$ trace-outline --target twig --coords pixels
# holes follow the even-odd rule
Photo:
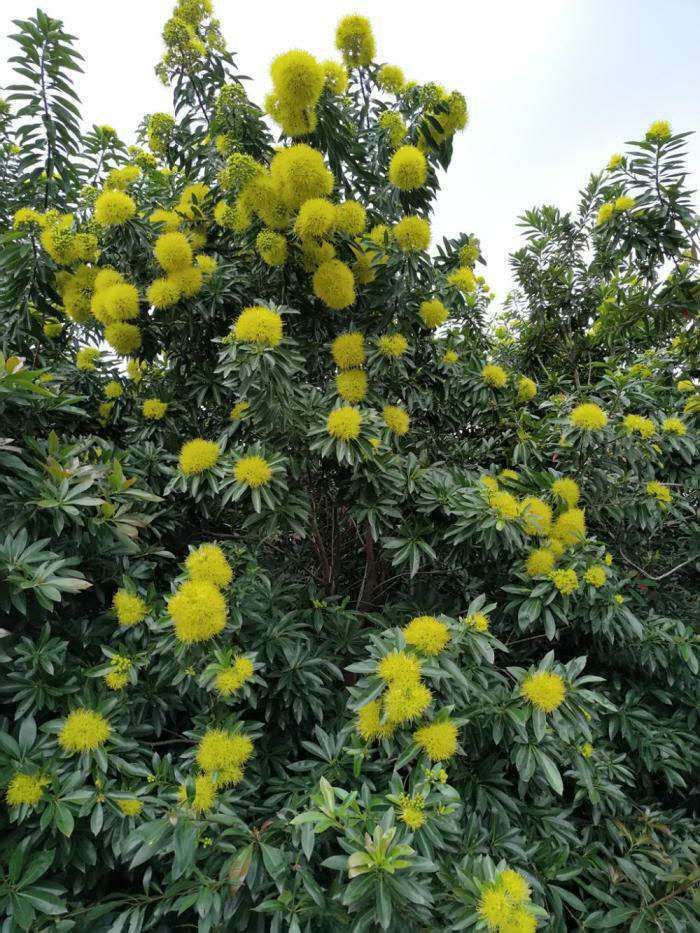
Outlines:
[[[620,548],[620,554],[624,561],[646,577],[656,582],[658,582],[673,574],[697,558],[695,555],[689,558],[670,570],[659,576],[654,576],[639,566],[626,556]]]

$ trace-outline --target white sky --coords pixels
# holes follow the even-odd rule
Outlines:
[[[542,202],[573,209],[581,187],[627,139],[640,138],[653,119],[668,118],[675,130],[697,130],[700,111],[700,0],[488,0],[432,0],[418,4],[413,0],[293,0],[244,3],[239,0],[214,0],[228,48],[237,53],[240,71],[255,78],[248,93],[260,103],[269,87],[268,68],[274,55],[291,48],[304,48],[321,58],[333,57],[336,22],[349,11],[370,16],[377,41],[377,59],[401,65],[407,77],[421,82],[432,80],[465,93],[471,112],[470,125],[457,139],[452,165],[439,199],[433,229],[437,237],[471,231],[480,237],[487,261],[487,280],[502,299],[510,284],[508,253],[519,245],[518,214]],[[169,94],[152,72],[161,52],[160,32],[174,5],[173,0],[120,0],[115,4],[85,0],[39,0],[45,12],[64,21],[67,30],[77,36],[87,72],[77,82],[87,123],[110,123],[129,142],[142,113],[169,109]],[[14,19],[34,15],[38,0],[0,0],[0,85],[11,83],[7,59],[16,48],[6,37]],[[700,143],[691,139],[689,165],[696,185]]]

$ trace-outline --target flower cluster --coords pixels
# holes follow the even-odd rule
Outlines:
[[[483,888],[477,907],[477,913],[486,924],[489,930],[501,933],[533,933],[537,927],[537,920],[529,907],[531,900],[531,891],[526,879],[519,873],[511,869],[505,869],[498,874],[494,880]]]

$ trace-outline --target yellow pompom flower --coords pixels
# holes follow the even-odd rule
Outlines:
[[[122,814],[127,817],[135,817],[142,811],[143,803],[139,800],[135,798],[131,798],[129,799],[121,799],[116,801],[118,807]]]
[[[684,436],[686,433],[686,428],[681,419],[674,417],[665,419],[662,423],[662,428],[664,432],[674,434],[678,436]]]
[[[431,761],[444,761],[450,758],[457,752],[457,727],[451,720],[439,721],[418,729],[413,735],[414,741],[423,748]]]
[[[569,595],[577,590],[579,585],[577,573],[572,569],[551,570],[550,577],[556,589],[564,595]]]
[[[448,317],[448,311],[444,304],[438,299],[432,299],[421,302],[419,310],[419,315],[424,325],[428,328],[435,329],[444,324]]]
[[[165,415],[168,407],[168,403],[164,402],[157,398],[150,398],[144,400],[142,404],[142,413],[145,418],[149,420],[161,420]]]
[[[381,718],[381,706],[378,700],[374,700],[366,704],[358,710],[356,722],[356,729],[359,735],[366,741],[371,741],[376,738],[382,738],[390,736],[394,730],[394,726],[387,722],[382,723]]]
[[[390,161],[388,173],[389,181],[400,190],[412,190],[422,187],[425,183],[427,175],[427,161],[423,153],[413,145],[404,145],[395,152]]]
[[[608,170],[613,171],[617,169],[623,162],[624,158],[622,154],[614,153],[610,158],[607,165]]]
[[[42,215],[37,211],[31,208],[20,208],[13,214],[13,229],[19,229],[34,224],[38,226],[42,226],[44,221]]]
[[[552,535],[567,547],[571,546],[579,542],[585,537],[586,533],[585,514],[581,509],[576,508],[572,508],[563,513],[559,516],[554,524]]]
[[[64,750],[72,753],[92,751],[103,745],[111,734],[111,727],[105,718],[98,713],[89,709],[81,708],[72,712],[67,718],[58,736],[58,743]]]
[[[405,802],[400,805],[399,815],[402,822],[414,831],[422,827],[426,821],[426,817],[423,808],[422,797],[419,803],[408,797]]]
[[[214,257],[201,253],[195,254],[195,267],[201,272],[203,276],[207,277],[213,274],[218,267],[218,262]]]
[[[98,407],[98,412],[100,417],[104,422],[108,419],[113,409],[115,402],[102,402]]]
[[[327,196],[332,192],[334,182],[333,175],[325,165],[322,154],[303,143],[278,150],[270,165],[270,180],[277,188],[284,204],[291,210],[297,210],[307,199]]]
[[[293,50],[276,57],[271,64],[270,72],[276,94],[284,105],[300,110],[310,107],[314,107],[320,96],[325,82],[325,75],[322,67],[312,55],[305,51]]]
[[[444,352],[441,362],[446,366],[451,366],[458,361],[458,355],[456,351],[450,349]]]
[[[570,415],[570,423],[579,429],[593,431],[604,429],[608,422],[606,413],[596,404],[592,403],[584,403],[574,408]]]
[[[634,414],[628,414],[623,419],[623,427],[630,433],[636,433],[646,439],[650,438],[654,434],[655,430],[654,423],[650,419]]]
[[[660,504],[664,505],[670,503],[672,499],[671,489],[657,481],[651,481],[646,483],[646,490],[647,494],[654,497]]]
[[[123,389],[120,383],[114,380],[112,380],[106,384],[104,391],[105,396],[110,399],[115,399],[121,397],[123,394]]]
[[[341,398],[350,403],[356,403],[364,399],[367,393],[368,385],[367,374],[362,370],[356,369],[342,371],[336,375],[335,379],[337,392]]]
[[[350,15],[343,18],[338,25],[336,33],[336,48],[341,51],[344,61],[348,67],[366,66],[370,64],[375,54],[375,43],[370,24],[367,18],[357,15]]]
[[[235,339],[244,342],[254,343],[260,346],[275,347],[281,342],[283,335],[283,323],[281,315],[271,309],[261,306],[252,306],[244,309],[235,322],[233,332]]]
[[[405,85],[405,79],[404,74],[401,68],[397,66],[389,64],[385,64],[379,70],[377,77],[377,84],[381,89],[394,94],[399,94],[403,89]]]
[[[202,288],[204,280],[203,272],[198,266],[189,266],[170,273],[167,277],[168,281],[181,292],[182,297],[187,298],[194,297]]]
[[[339,440],[344,441],[358,438],[359,436],[362,423],[362,416],[358,410],[349,406],[345,406],[333,410],[327,417],[326,427],[329,434]]]
[[[313,290],[315,295],[331,309],[340,310],[353,304],[356,297],[354,279],[351,269],[343,261],[332,259],[321,264],[313,275]]]
[[[157,310],[162,310],[171,307],[177,303],[182,296],[181,291],[174,279],[168,278],[159,278],[153,281],[147,290],[146,297],[149,304]]]
[[[482,379],[485,384],[493,388],[501,388],[505,386],[507,381],[507,373],[502,367],[492,364],[488,364],[483,367],[481,374]]]
[[[408,432],[410,425],[410,418],[407,412],[398,406],[386,405],[382,411],[383,421],[392,433],[398,436],[403,436]]]
[[[537,385],[535,381],[527,377],[523,376],[518,380],[518,388],[517,397],[519,401],[524,402],[532,400],[537,395]]]
[[[217,772],[223,776],[230,772],[234,772],[245,764],[253,754],[253,742],[249,737],[241,733],[233,733],[220,729],[208,729],[202,737],[197,747],[196,758],[197,763],[204,772],[210,774]]]
[[[44,323],[42,330],[45,336],[49,338],[56,338],[62,333],[64,326],[60,321],[49,320]]]
[[[519,873],[511,869],[506,869],[500,873],[497,879],[497,884],[512,900],[516,904],[521,905],[530,899],[531,895],[531,890],[525,878]]]
[[[389,685],[402,685],[416,683],[420,680],[421,668],[419,660],[413,655],[400,651],[395,651],[388,654],[379,661],[377,667],[377,675]]]
[[[207,581],[219,588],[227,587],[232,579],[233,573],[224,553],[218,545],[211,543],[206,543],[201,545],[189,554],[185,562],[186,569],[191,579]]]
[[[386,110],[381,113],[378,122],[379,126],[387,133],[390,145],[392,149],[397,149],[402,143],[406,137],[407,131],[407,126],[400,113],[390,110]]]
[[[214,686],[217,692],[224,697],[228,697],[237,691],[253,675],[254,667],[250,659],[244,656],[241,656],[236,658],[231,666],[218,673],[214,681]]]
[[[221,632],[225,627],[227,616],[226,602],[217,586],[205,580],[186,580],[168,600],[167,607],[174,624],[176,638],[181,642],[187,644],[208,640]]]
[[[177,212],[158,208],[151,213],[148,219],[151,224],[160,224],[163,231],[168,232],[177,231],[182,222],[182,218]]]
[[[556,557],[553,551],[549,548],[545,547],[541,547],[530,552],[525,564],[527,574],[532,577],[549,575],[554,568],[556,561]]]
[[[322,198],[311,198],[303,203],[296,218],[294,230],[301,239],[323,239],[332,233],[336,219],[336,206],[326,199]]]
[[[143,620],[148,613],[147,605],[141,597],[124,589],[118,589],[113,597],[112,606],[120,626],[127,627],[134,625]]]
[[[120,321],[110,324],[105,328],[104,335],[105,339],[116,352],[121,355],[128,356],[140,348],[142,340],[139,328],[135,325]]]
[[[377,340],[376,345],[379,352],[384,357],[397,359],[404,355],[408,348],[408,342],[404,336],[400,334],[386,334],[381,336]]]
[[[287,241],[284,235],[269,229],[265,229],[258,234],[256,240],[256,248],[260,256],[265,263],[272,267],[284,265],[287,257]]]
[[[321,63],[324,72],[325,80],[325,86],[329,92],[336,95],[340,95],[344,94],[348,86],[348,76],[346,68],[341,63],[330,60],[327,60]]]
[[[523,529],[527,535],[547,536],[550,534],[552,521],[552,511],[549,505],[542,500],[536,497],[527,497],[520,503],[521,513],[523,520]]]
[[[270,482],[272,478],[272,471],[267,461],[263,458],[256,455],[241,458],[235,463],[233,472],[236,480],[241,483],[252,488],[257,488]]]
[[[405,252],[414,252],[427,250],[430,244],[431,231],[429,221],[416,215],[406,215],[393,228],[393,235],[400,249]]]
[[[617,212],[622,212],[630,210],[635,206],[635,198],[628,195],[621,195],[614,200],[614,210]]]
[[[396,725],[417,719],[426,711],[432,700],[432,695],[429,689],[423,684],[419,682],[411,682],[405,683],[395,682],[390,685],[384,696],[384,712],[389,722]]]
[[[102,226],[118,226],[132,219],[136,213],[136,205],[133,199],[123,191],[115,190],[107,190],[100,194],[95,202],[94,212],[95,220]]]
[[[155,242],[154,253],[156,260],[162,268],[168,272],[174,272],[192,265],[193,254],[189,239],[182,233],[174,231],[161,234]]]
[[[197,775],[194,782],[195,786],[194,798],[191,802],[191,809],[196,813],[204,813],[210,809],[215,803],[217,796],[216,786],[208,774]],[[188,802],[187,797],[187,790],[185,785],[181,785],[179,795],[180,800],[183,804]]]
[[[584,580],[589,584],[595,588],[600,588],[605,584],[607,577],[606,567],[600,565],[596,565],[588,568],[584,575]]]
[[[16,772],[8,784],[5,797],[9,806],[19,806],[24,805],[35,806],[40,800],[44,792],[44,788],[49,782],[49,778],[41,775],[32,775],[21,772]]]
[[[451,272],[447,277],[448,283],[459,290],[463,295],[467,295],[475,291],[477,286],[477,282],[482,280],[477,280],[471,268],[466,266],[462,266]]]
[[[122,282],[106,288],[101,294],[105,309],[110,322],[122,321],[136,317],[139,310],[139,297],[137,289],[133,285]]]
[[[597,213],[596,223],[599,227],[610,220],[614,213],[614,204],[611,202],[607,202],[602,204]]]
[[[364,232],[366,225],[366,211],[363,205],[356,201],[348,200],[343,202],[335,207],[335,221],[334,225],[336,229],[350,236],[357,236]]]
[[[79,350],[76,355],[76,366],[78,370],[85,371],[93,371],[96,369],[95,362],[100,358],[100,352],[97,348],[89,347],[84,347]]]
[[[230,421],[237,421],[242,419],[248,411],[250,407],[250,403],[244,399],[234,404],[229,414]]]
[[[404,627],[403,632],[407,644],[429,655],[436,655],[440,653],[451,638],[450,631],[446,624],[431,616],[419,616],[414,618]]]
[[[200,438],[196,438],[184,444],[180,451],[178,460],[181,471],[186,475],[195,475],[213,467],[218,460],[220,453],[218,443]]]
[[[125,688],[129,682],[129,677],[127,673],[120,671],[109,671],[104,677],[104,681],[108,688],[115,691],[119,691]]]
[[[662,142],[671,137],[671,129],[669,121],[665,120],[657,120],[650,125],[646,132],[646,138],[651,141]]]
[[[485,920],[490,930],[498,931],[505,929],[505,925],[511,921],[513,914],[513,905],[506,891],[497,885],[491,885],[483,891],[477,904],[477,912],[481,918]]]
[[[522,684],[522,692],[526,699],[538,709],[548,713],[558,708],[564,700],[566,695],[566,688],[563,678],[558,674],[548,671],[538,671],[526,676]]]
[[[486,474],[481,476],[479,481],[485,488],[491,492],[498,491],[499,487],[499,483],[497,478],[490,475],[490,474]]]
[[[331,353],[334,360],[339,369],[344,370],[356,368],[361,366],[365,363],[366,356],[364,348],[364,337],[362,333],[358,332],[345,332],[334,339],[331,345]]]
[[[677,390],[682,393],[690,393],[694,392],[695,387],[693,382],[690,380],[679,380],[676,385]]]
[[[508,521],[514,520],[519,514],[519,508],[517,500],[509,493],[504,491],[491,492],[488,498],[488,504],[498,515],[501,520]]]
[[[576,506],[580,498],[580,489],[577,483],[573,480],[569,478],[561,478],[554,481],[552,485],[552,493],[566,503],[571,508]]]

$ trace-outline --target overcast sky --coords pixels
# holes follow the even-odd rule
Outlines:
[[[473,232],[480,236],[488,265],[487,278],[501,300],[510,286],[508,253],[520,243],[516,217],[529,207],[547,202],[571,209],[590,172],[598,169],[629,139],[639,138],[653,119],[670,119],[674,130],[697,130],[700,111],[700,0],[488,0],[433,0],[419,4],[412,0],[322,0],[269,0],[265,3],[214,0],[227,44],[237,54],[240,71],[255,78],[249,93],[260,103],[269,87],[268,64],[278,52],[301,47],[324,59],[333,55],[335,25],[349,11],[368,14],[374,26],[378,60],[401,65],[407,77],[421,82],[432,80],[466,94],[471,114],[470,125],[457,139],[452,166],[443,186],[433,226],[436,236]],[[94,0],[40,0],[46,13],[64,20],[67,30],[78,36],[86,72],[77,82],[87,123],[111,123],[125,140],[131,141],[141,114],[170,108],[169,94],[152,73],[161,52],[160,32],[174,5],[173,0],[122,0],[110,5]],[[7,59],[15,45],[6,39],[14,18],[33,15],[38,0],[0,0],[0,84],[11,82]],[[700,143],[693,137],[689,162],[696,186]]]

